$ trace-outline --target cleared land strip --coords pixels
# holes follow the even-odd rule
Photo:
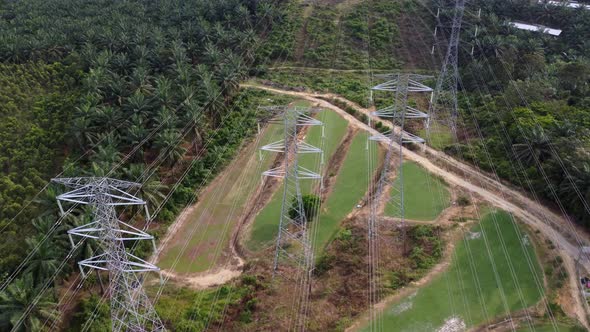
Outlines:
[[[443,178],[449,183],[463,188],[474,193],[493,205],[511,213],[516,217],[539,230],[553,242],[566,257],[570,283],[575,282],[577,274],[571,261],[579,256],[579,245],[571,243],[568,239],[577,239],[582,235],[582,243],[587,244],[586,233],[571,225],[568,220],[559,216],[547,208],[527,197],[523,194],[493,179],[473,167],[458,161],[436,150],[426,147],[425,154],[435,160],[442,161],[447,169],[436,164],[426,157],[407,149],[403,149],[405,158],[421,165],[434,174]],[[290,91],[249,84],[244,84],[241,86],[265,90],[276,93],[300,97],[318,104],[322,107],[331,109],[339,113],[353,125],[363,129],[373,134],[378,134],[377,131],[340,108],[320,98],[337,98],[352,107],[370,116],[370,110],[361,107],[341,97],[331,94],[315,94]],[[587,321],[585,316],[581,309],[583,305],[580,296],[573,296],[576,303],[578,319],[586,325]],[[573,227],[577,234],[572,234]]]
[[[570,242],[566,237],[577,239],[580,235],[580,230],[576,229],[577,234],[570,234],[571,226],[566,219],[559,216],[555,213],[517,191],[483,173],[474,167],[461,162],[439,151],[426,147],[424,156],[407,149],[403,149],[405,158],[419,164],[434,174],[443,178],[448,182],[470,191],[478,195],[486,201],[500,208],[510,212],[527,223],[539,229],[554,242],[557,246],[571,257],[577,257],[579,253],[579,246]],[[378,132],[340,108],[323,99],[336,98],[361,112],[370,115],[370,110],[361,107],[341,97],[331,94],[319,94],[284,90],[251,84],[242,84],[242,87],[260,89],[276,93],[299,97],[315,103],[324,108],[328,108],[340,114],[353,125],[376,135]],[[445,162],[453,170],[448,170],[434,163],[429,158]],[[585,235],[582,243],[587,243]]]
[[[443,163],[448,170],[436,164],[426,157],[407,149],[403,149],[405,158],[419,164],[434,174],[443,178],[449,183],[463,188],[476,194],[486,201],[499,208],[509,212],[527,224],[538,229],[553,242],[562,254],[564,254],[570,283],[576,283],[577,275],[572,262],[579,254],[579,245],[571,243],[568,239],[577,239],[582,236],[581,242],[586,245],[588,235],[578,227],[572,226],[567,219],[561,217],[547,208],[527,197],[522,193],[494,179],[471,166],[461,162],[439,151],[426,147],[424,152],[428,157]],[[335,98],[375,119],[370,113],[371,110],[363,108],[341,97],[331,94],[317,94],[284,90],[251,84],[242,84],[242,87],[260,89],[275,93],[299,97],[315,103],[321,107],[331,109],[339,113],[353,125],[363,129],[372,134],[378,134],[377,131],[340,108],[321,98],[330,99]],[[572,298],[576,303],[578,319],[587,326],[587,322],[583,309],[583,305],[579,296]]]

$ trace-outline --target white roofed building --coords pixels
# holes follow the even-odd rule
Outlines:
[[[560,29],[556,29],[547,27],[540,25],[523,23],[519,22],[509,22],[509,25],[522,30],[532,31],[536,32],[540,32],[551,35],[555,36],[559,36],[562,32],[562,30]]]

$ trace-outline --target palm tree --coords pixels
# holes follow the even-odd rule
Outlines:
[[[169,107],[172,108],[173,98],[171,81],[167,77],[161,76],[156,78],[155,83],[156,83],[155,90],[155,96],[161,106]]]
[[[134,113],[135,114],[148,115],[150,111],[151,107],[151,100],[138,90],[137,90],[127,99],[126,104],[126,109]]]
[[[109,101],[114,104],[121,106],[122,102],[122,98],[128,96],[128,91],[126,87],[126,83],[123,77],[116,73],[112,73],[110,81],[108,85],[108,94],[109,92],[108,98],[104,101]]]
[[[176,74],[178,78],[178,82],[181,84],[190,84],[192,81],[192,68],[189,63],[183,62],[177,62],[175,66],[176,72]]]
[[[138,194],[143,200],[147,202],[148,206],[154,207],[158,207],[165,198],[167,196],[163,193],[168,189],[166,185],[162,184],[156,172],[146,172],[145,164],[131,164],[124,172],[127,178],[131,181],[141,183]]]
[[[183,63],[188,63],[188,58],[186,54],[186,49],[183,44],[181,40],[175,40],[172,44],[172,53],[174,61],[176,64]]]
[[[220,68],[217,74],[218,79],[221,83],[221,88],[225,96],[233,96],[239,88],[239,82],[243,75],[242,59],[235,55],[232,54],[227,57],[227,61]]]
[[[217,47],[213,44],[212,43],[208,43],[205,48],[205,55],[208,63],[215,64],[217,64],[221,62],[222,57],[221,53]]]
[[[29,250],[34,251],[35,253],[28,262],[25,272],[30,274],[33,278],[35,285],[41,285],[55,274],[60,264],[62,256],[59,248],[53,240],[52,242],[53,237],[42,242],[42,239],[45,237],[46,233],[39,233],[37,236],[25,239],[25,241]],[[43,218],[36,221],[41,227],[39,228],[49,231],[53,225],[48,222],[48,219]]]
[[[107,172],[119,163],[121,160],[122,155],[121,154],[114,145],[106,143],[108,144],[101,144],[93,155],[92,158],[93,163],[95,163],[101,168],[99,169],[107,170]]]
[[[43,194],[34,200],[35,203],[37,203],[41,212],[41,216],[56,215],[58,211],[58,205],[56,204],[57,200],[57,196],[61,194],[61,190],[57,186],[49,185],[45,190]]]
[[[522,143],[512,144],[515,151],[515,155],[517,159],[524,161],[529,165],[537,161],[542,162],[551,156],[551,141],[543,131],[539,128],[533,128],[526,137],[526,142]]]
[[[58,319],[58,314],[54,300],[49,296],[42,296],[36,304],[27,312],[28,307],[36,299],[40,288],[34,287],[33,278],[30,274],[26,274],[23,278],[17,279],[4,290],[0,292],[0,330],[28,331],[40,331],[45,322],[52,323]],[[25,316],[18,328],[15,329],[15,326],[22,316]]]
[[[221,116],[220,112],[224,109],[223,99],[221,96],[221,91],[219,87],[215,81],[210,77],[206,77],[203,81],[204,90],[205,94],[205,102],[203,106],[204,111],[213,119],[218,123]]]
[[[121,74],[128,74],[131,61],[126,53],[118,53],[113,56],[112,63],[113,67],[115,71]]]
[[[135,48],[133,54],[134,52],[134,56],[137,60],[136,61],[137,66],[146,67],[150,66],[150,56],[151,58],[150,50],[145,45],[137,44]]]
[[[178,119],[175,113],[171,109],[164,107],[162,107],[154,119],[154,127],[158,127],[162,130],[171,129],[175,128],[177,123]]]
[[[205,116],[202,108],[194,103],[189,103],[185,108],[183,115],[183,122],[188,124],[191,126],[193,139],[192,140],[192,148],[196,154],[198,154],[198,150],[201,145],[203,141],[203,133],[205,133],[207,128],[207,124],[205,120]]]
[[[90,102],[87,102],[76,108],[76,115],[73,120],[70,127],[71,129],[72,135],[78,143],[81,150],[84,150],[88,139],[92,132],[92,117],[95,112],[94,107]]]
[[[97,108],[94,117],[99,125],[102,131],[109,131],[120,126],[123,118],[122,113],[120,109],[109,106],[106,106]]]
[[[144,95],[150,95],[154,88],[151,82],[152,78],[149,71],[148,67],[142,66],[137,66],[133,71],[130,76],[130,80],[131,90]]]
[[[185,150],[182,146],[182,137],[180,133],[175,130],[170,129],[159,133],[156,138],[154,145],[160,152],[159,156],[165,159],[168,165],[172,165],[181,158],[185,154]]]

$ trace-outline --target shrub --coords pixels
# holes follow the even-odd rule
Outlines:
[[[317,261],[313,272],[315,276],[321,276],[331,269],[332,269],[333,266],[334,256],[326,254],[324,254]]]
[[[457,200],[457,204],[460,206],[467,206],[471,204],[470,199],[467,197],[463,195],[460,195]]]
[[[309,194],[302,196],[302,206],[305,219],[308,222],[312,221],[316,215],[319,209],[320,199],[317,195]],[[303,218],[299,214],[298,208],[298,203],[295,198],[292,202],[291,207],[289,211],[289,217],[296,221],[301,222]]]
[[[257,280],[256,276],[250,275],[243,275],[242,278],[242,284],[248,286],[256,286],[257,284]]]

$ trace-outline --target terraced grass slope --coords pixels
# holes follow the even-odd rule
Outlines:
[[[539,302],[545,291],[536,284],[534,276],[539,276],[542,288],[542,273],[532,244],[526,235],[521,238],[516,230],[518,226],[508,213],[496,211],[486,215],[478,225],[474,226],[461,243],[456,248],[450,267],[414,294],[387,307],[381,320],[385,331],[435,331],[449,323],[453,317],[458,322],[464,322],[467,328],[479,325],[491,319],[532,306]],[[532,262],[527,261],[525,251],[529,256]],[[503,250],[505,244],[507,256]],[[487,239],[487,247],[483,234]]]
[[[277,235],[279,218],[281,209],[283,187],[281,186],[273,196],[271,200],[259,213],[254,220],[249,238],[246,242],[246,246],[251,250],[255,251],[259,250],[265,246],[271,244]],[[317,116],[325,123],[325,133],[324,156],[326,164],[336,151],[339,145],[342,141],[346,133],[348,124],[347,121],[334,112],[327,110]],[[319,164],[319,155],[315,154],[308,154],[300,156],[300,165],[313,171],[317,171]],[[322,146],[321,139],[322,129],[318,126],[314,126],[309,128],[305,141],[317,147]],[[303,194],[317,192],[313,186],[318,185],[317,181],[303,180],[301,186]]]
[[[402,166],[404,182],[405,218],[413,220],[426,221],[431,221],[436,219],[444,209],[448,207],[451,203],[450,194],[445,183],[439,178],[429,173],[424,168],[413,162],[404,162]],[[386,216],[399,217],[401,214],[398,208],[392,204],[387,204],[385,211]],[[394,186],[399,186],[399,178],[395,181]]]
[[[366,193],[368,185],[366,144],[368,137],[367,133],[363,131],[356,134],[350,146],[336,179],[335,183],[329,196],[324,203],[321,210],[317,234],[314,246],[317,252],[321,252],[327,246],[337,233],[343,220],[356,206]],[[383,153],[372,155],[373,160],[371,164],[373,168],[370,172],[371,176],[379,165],[383,158]]]
[[[281,139],[284,131],[278,126],[269,126],[263,130],[258,144],[252,143],[225,169],[199,197],[199,202],[187,215],[184,223],[169,242],[160,257],[158,264],[162,269],[170,269],[178,273],[188,273],[201,272],[210,268],[220,256],[221,251],[228,248],[229,242],[233,229],[236,225],[248,199],[260,183],[260,173],[270,167],[275,157],[274,155],[264,155],[261,161],[257,149],[261,146]]]

